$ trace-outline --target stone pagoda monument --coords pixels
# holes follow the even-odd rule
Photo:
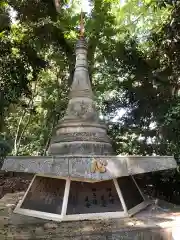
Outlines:
[[[113,218],[122,218],[129,217],[147,207],[150,203],[143,195],[134,178],[133,175],[143,173],[176,168],[176,163],[173,157],[164,156],[160,157],[124,156],[116,156],[111,144],[111,140],[107,134],[107,127],[99,118],[89,77],[87,59],[87,44],[83,34],[82,20],[81,23],[81,33],[76,45],[76,60],[74,76],[69,96],[69,101],[65,115],[59,122],[49,147],[49,156],[34,157],[28,156],[7,157],[1,169],[7,171],[34,173],[34,177],[24,196],[17,205],[14,211],[16,213],[33,217],[57,221],[91,220]]]

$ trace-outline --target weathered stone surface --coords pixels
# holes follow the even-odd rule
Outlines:
[[[8,157],[6,158],[2,167],[2,170],[9,171],[18,172],[22,172],[35,173],[60,176],[65,177],[69,175],[68,170],[68,158],[66,157],[67,158],[62,157],[62,158],[55,159],[52,157],[26,157],[22,156],[24,157]]]
[[[69,132],[65,134],[63,134],[63,133],[59,135],[54,138],[54,143],[59,142],[64,140],[68,142],[72,142],[74,139],[74,137],[76,137],[76,141],[86,141],[90,140],[96,142],[108,142],[109,140],[109,139],[106,135],[105,137],[103,131],[102,133],[100,132],[101,133],[93,132],[81,132],[73,133]]]
[[[44,233],[44,228],[42,227],[36,227],[35,230],[35,235],[42,236]]]
[[[104,173],[103,174],[98,172],[92,173],[91,168],[91,166],[93,158],[89,157],[85,158],[79,157],[75,158],[69,159],[69,175],[74,178],[83,178],[96,181],[97,180],[106,180],[111,179],[114,177],[108,170]],[[105,160],[108,158],[102,158],[102,159],[97,157],[96,160]]]
[[[56,133],[51,142],[49,149],[49,155],[64,155],[68,154],[77,155],[79,154],[84,155],[92,154],[93,155],[113,155],[114,153],[110,139],[107,135],[106,128],[105,124],[100,120],[96,109],[96,105],[91,87],[88,70],[87,55],[87,45],[85,39],[79,39],[76,48],[76,62],[74,75],[69,97],[69,101],[65,116],[60,120],[58,125],[56,129]],[[83,127],[83,131],[79,131],[79,127]]]
[[[127,163],[128,173],[132,175],[137,174],[149,172],[153,172],[159,170],[163,170],[175,168],[178,166],[173,158],[174,157],[166,156],[162,156],[150,157],[146,156],[146,157],[135,156],[129,157],[127,157]]]
[[[176,168],[177,166],[176,162],[173,157],[166,156],[158,157],[160,156],[154,157],[128,156],[91,156],[93,155],[85,156],[80,156],[64,155],[66,156],[42,157],[7,157],[4,162],[2,170],[20,172],[26,172],[42,174],[59,176],[64,177],[70,176],[76,178],[84,178],[85,182],[87,179],[97,181],[106,180],[119,177],[137,174],[149,172],[154,171],[166,170],[167,169]],[[106,172],[104,173],[91,173],[91,167],[92,159],[107,161]]]
[[[53,147],[52,145],[54,155],[59,155],[59,152],[61,152],[61,155],[68,155],[68,154],[73,152],[73,155],[80,155],[78,154],[84,155],[88,155],[92,156],[96,154],[101,155],[108,155],[113,153],[111,150],[111,144],[103,142],[99,142],[81,141],[70,141],[72,142],[67,142],[53,143]]]
[[[45,222],[44,227],[45,230],[54,229],[58,228],[58,225],[54,223],[46,223]]]

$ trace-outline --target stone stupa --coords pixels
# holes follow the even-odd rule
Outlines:
[[[87,59],[87,45],[83,33],[83,27],[81,27],[81,34],[76,46],[76,62],[74,76],[70,92],[68,105],[64,118],[60,120],[56,129],[56,133],[53,137],[49,147],[49,156],[34,157],[28,156],[7,157],[1,169],[7,171],[33,173],[34,177],[24,196],[17,205],[14,211],[16,213],[33,217],[57,221],[67,221],[129,217],[148,206],[151,202],[145,198],[134,178],[133,175],[142,173],[177,168],[176,162],[173,157],[163,156],[162,157],[156,156],[149,157],[137,156],[116,156],[111,144],[111,140],[107,134],[107,126],[99,119],[89,77]]]

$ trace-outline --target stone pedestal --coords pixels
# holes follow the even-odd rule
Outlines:
[[[13,209],[24,193],[20,193],[6,194],[0,201],[0,240],[33,240],[37,239],[66,240],[120,240],[129,240],[178,240],[180,231],[180,212],[178,208],[170,204],[159,202],[159,206],[150,206],[145,209],[131,218],[117,219],[113,219],[90,221],[63,222],[59,223],[21,215],[13,213]]]
[[[176,167],[176,161],[171,157],[150,157],[116,156],[74,156],[35,157],[8,157],[4,163],[2,169],[18,172],[26,172],[37,173],[31,183],[22,201],[19,201],[15,210],[15,213],[23,214],[28,216],[57,221],[65,221],[92,220],[112,218],[120,218],[129,217],[146,207],[150,203],[144,197],[135,180],[132,175],[139,173],[144,173],[150,171],[163,170]]]

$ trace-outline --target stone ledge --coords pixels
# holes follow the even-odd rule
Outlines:
[[[154,157],[128,156],[79,156],[65,155],[63,156],[58,156],[50,157],[52,156],[36,157],[20,156],[16,157],[10,156],[5,159],[1,170],[17,172],[22,172],[42,174],[64,177],[80,178],[86,180],[98,181],[107,180],[114,178],[149,172],[171,169],[178,167],[173,157],[164,156],[160,157],[158,156]],[[92,174],[91,169],[92,159],[96,159],[97,161],[101,161],[107,162],[106,171],[104,174],[97,172]]]

